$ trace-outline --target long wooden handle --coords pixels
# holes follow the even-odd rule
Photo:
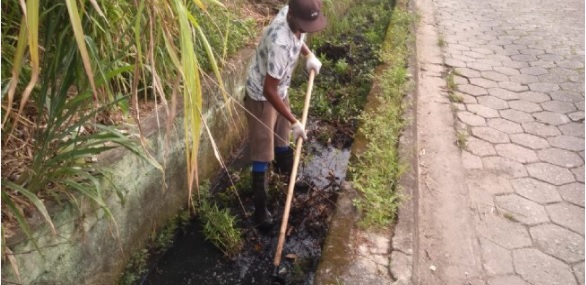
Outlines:
[[[275,267],[280,265],[281,258],[286,232],[288,220],[294,189],[298,168],[302,148],[303,140],[300,136],[296,142],[296,146],[294,160],[290,178],[289,180],[288,189],[284,211],[279,236],[277,247],[274,259],[274,263]],[[313,85],[313,83],[315,76],[315,72],[312,68],[309,75],[309,81],[305,99],[303,113],[301,123],[305,129],[307,120],[309,107]]]

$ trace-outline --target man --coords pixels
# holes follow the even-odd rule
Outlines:
[[[290,84],[292,73],[300,53],[306,58],[306,70],[314,70],[317,75],[322,64],[304,43],[306,33],[321,31],[325,27],[327,22],[321,10],[322,4],[321,0],[289,0],[288,5],[282,8],[264,32],[249,67],[244,104],[247,110],[252,166],[252,185],[254,194],[255,210],[253,218],[256,226],[264,230],[272,228],[272,219],[267,207],[268,170],[270,162],[275,159],[275,170],[279,173],[290,175],[293,162],[293,151],[289,146],[289,134],[292,133],[295,141],[299,138],[307,139],[304,127],[290,111],[287,93]]]

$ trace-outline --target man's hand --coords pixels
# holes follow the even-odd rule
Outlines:
[[[297,121],[292,125],[291,132],[293,133],[294,141],[296,142],[299,137],[303,138],[303,140],[307,140],[307,136],[303,126],[299,121]]]
[[[315,70],[316,75],[319,74],[320,69],[322,65],[322,64],[316,56],[312,53],[310,53],[307,57],[306,64],[306,68],[307,72],[310,72],[312,69]]]

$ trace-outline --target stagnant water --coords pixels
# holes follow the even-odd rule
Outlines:
[[[274,281],[273,274],[275,267],[273,263],[286,193],[284,188],[281,194],[273,198],[272,212],[276,222],[271,232],[263,234],[254,229],[249,219],[243,218],[240,223],[242,227],[245,247],[240,254],[231,260],[224,257],[222,252],[204,238],[201,223],[196,219],[180,234],[176,237],[172,247],[165,252],[144,277],[139,284],[149,285],[182,284],[270,284]],[[308,142],[304,147],[306,154],[299,168],[300,178],[310,182],[312,186],[303,191],[296,191],[292,205],[288,225],[288,233],[283,250],[281,264],[278,268],[278,276],[284,278],[287,284],[313,284],[314,274],[321,255],[321,248],[327,234],[328,220],[335,208],[335,201],[340,183],[345,179],[350,153],[349,148],[339,148]],[[242,197],[246,211],[252,212],[252,197]],[[248,165],[242,154],[233,164]]]

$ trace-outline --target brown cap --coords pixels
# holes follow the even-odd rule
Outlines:
[[[292,16],[295,23],[299,28],[308,33],[315,32],[319,31],[325,28],[327,21],[322,11],[321,12],[322,4],[322,0],[289,0],[288,4],[289,6],[289,12]]]

